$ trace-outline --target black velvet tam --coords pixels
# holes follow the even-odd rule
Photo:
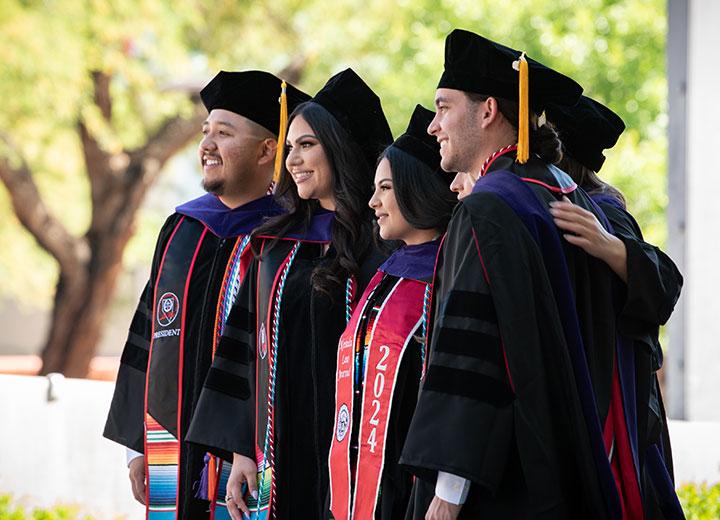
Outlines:
[[[312,101],[320,105],[328,111],[360,146],[370,166],[374,167],[377,157],[392,141],[392,134],[382,108],[380,99],[372,90],[352,69],[348,68],[331,77],[322,89],[313,97]]]
[[[579,102],[571,107],[565,107],[552,105],[547,108],[547,117],[555,126],[560,135],[564,150],[566,154],[594,172],[599,172],[605,160],[603,150],[613,148],[625,128],[623,120],[614,112],[604,105],[586,96],[582,96]]]
[[[199,93],[208,113],[214,109],[223,109],[233,112],[249,119],[262,126],[274,134],[278,135],[280,120],[280,106],[279,102],[282,80],[270,73],[263,71],[250,71],[234,72],[220,71]],[[286,88],[289,114],[299,104],[310,99],[308,95],[288,83]]]
[[[492,41],[476,34],[462,29],[455,29],[446,37],[444,70],[437,88],[447,88],[518,101],[519,81],[519,73],[512,65],[520,57],[521,52]],[[529,75],[529,106],[535,113],[541,113],[549,103],[572,106],[577,102],[583,90],[581,86],[570,78],[526,56]]]
[[[440,167],[440,146],[435,138],[427,133],[427,129],[435,115],[433,111],[427,109],[418,104],[416,106],[406,130],[400,137],[394,141],[393,146],[411,155],[425,164],[432,169],[435,170]]]

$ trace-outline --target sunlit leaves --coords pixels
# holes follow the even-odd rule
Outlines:
[[[436,0],[339,0],[333,3],[316,0],[54,0],[36,1],[2,0],[0,15],[0,129],[12,135],[22,148],[48,205],[74,233],[83,234],[89,219],[88,187],[77,135],[77,122],[82,119],[105,150],[112,152],[137,148],[168,116],[188,112],[187,92],[196,91],[218,70],[260,68],[277,72],[298,58],[306,60],[300,87],[313,94],[331,74],[352,65],[380,95],[395,135],[403,130],[416,102],[430,107],[442,66],[444,37],[454,26],[469,29],[516,48],[576,78],[588,93],[620,113],[629,129],[609,156],[601,174],[624,191],[649,240],[662,243],[665,235],[666,157],[665,1],[657,0],[611,1],[523,0],[500,6],[496,1]],[[10,214],[4,192],[0,196],[0,233],[3,237],[0,291],[33,295],[33,299],[49,303],[54,270]],[[153,247],[149,247],[163,217],[142,213],[138,222],[139,236],[131,245],[126,261],[147,263]],[[90,72],[96,70],[111,77],[112,118],[106,121],[94,104]]]

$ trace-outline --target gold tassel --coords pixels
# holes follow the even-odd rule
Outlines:
[[[273,181],[276,186],[279,181],[284,157],[284,151],[287,128],[288,113],[287,100],[287,85],[284,80],[281,85],[281,94],[279,99],[280,107],[280,121],[276,154],[273,178]]]
[[[518,59],[519,60],[513,63],[513,67],[519,71],[519,110],[517,162],[523,164],[527,162],[529,158],[529,98],[529,74],[528,65],[524,51]]]

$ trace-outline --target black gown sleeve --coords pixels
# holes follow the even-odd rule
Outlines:
[[[634,345],[645,347],[635,349],[638,432],[641,443],[640,464],[644,465],[646,447],[656,443],[662,443],[664,447],[664,461],[669,473],[673,475],[673,464],[666,418],[661,391],[656,372],[662,367],[663,354],[659,339],[659,327],[668,320],[680,295],[683,279],[681,274],[671,259],[658,248],[644,241],[640,227],[630,213],[610,204],[600,204],[601,208],[611,222],[615,234],[626,245],[628,278],[626,288],[626,296],[618,316],[618,326],[620,333],[634,339]]]
[[[660,249],[644,241],[641,231],[637,223],[629,213],[610,204],[601,204],[601,208],[612,224],[615,235],[624,242],[627,252],[627,268],[628,274],[626,298],[620,315],[619,324],[621,333],[635,335],[651,330],[667,322],[679,297],[683,282],[682,276],[673,261]]]
[[[507,375],[499,334],[495,307],[474,242],[471,221],[463,209],[459,208],[451,221],[445,240],[433,297],[435,311],[428,370],[408,434],[400,462],[426,480],[434,481],[437,470],[447,472],[469,479],[492,491],[496,490],[505,465],[513,438],[513,396]]]
[[[151,284],[149,280],[142,293],[130,326],[127,339],[122,354],[115,388],[103,435],[109,439],[141,453],[144,452],[144,403],[146,379],[150,342],[151,312]]]
[[[147,370],[152,329],[152,305],[154,285],[157,278],[163,251],[171,234],[178,222],[178,215],[172,215],[166,221],[159,234],[154,255],[150,278],[142,292],[130,326],[127,339],[122,352],[115,388],[103,435],[107,438],[138,452],[144,452],[144,405]]]
[[[226,322],[223,334],[218,344],[212,364],[206,378],[185,440],[202,446],[208,451],[232,462],[232,454],[237,453],[255,459],[255,354],[256,321],[255,308],[258,260],[252,260],[235,302]]]

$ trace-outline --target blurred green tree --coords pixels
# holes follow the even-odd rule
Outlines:
[[[341,0],[331,3],[314,0],[120,0],[116,1],[0,0],[0,100],[0,173],[13,209],[0,202],[0,233],[3,237],[3,254],[0,258],[0,291],[43,299],[56,278],[51,325],[43,352],[43,372],[58,371],[81,377],[88,369],[142,201],[168,159],[195,140],[204,114],[196,99],[197,89],[219,69],[260,68],[277,72],[312,93],[337,71],[351,65],[380,94],[394,133],[401,132],[416,102],[431,107],[435,86],[442,67],[444,37],[454,26],[469,29],[520,49],[577,79],[590,95],[606,103],[625,119],[628,128],[601,173],[627,195],[631,208],[653,242],[664,243],[665,172],[666,156],[665,3],[659,0],[517,1],[505,9],[488,0],[469,3],[461,0]]]
[[[183,85],[182,80],[193,76],[193,63],[203,57],[201,44],[220,47],[212,28],[222,20],[230,27],[242,27],[250,2],[126,1],[109,3],[101,0],[78,2],[5,1],[0,16],[0,31],[5,42],[0,53],[3,66],[0,95],[4,101],[0,124],[0,173],[18,222],[56,262],[58,271],[50,327],[42,355],[43,373],[62,372],[70,376],[83,376],[88,370],[114,290],[124,250],[134,230],[136,214],[148,190],[167,161],[196,137],[205,114],[197,98],[197,84]],[[23,261],[4,266],[9,279],[14,278],[12,268]],[[225,32],[225,45],[233,45],[236,38]],[[272,23],[265,26],[272,33]]]

